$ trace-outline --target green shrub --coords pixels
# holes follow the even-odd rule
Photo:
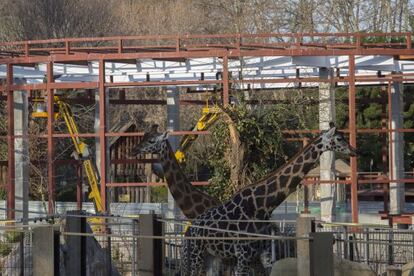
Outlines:
[[[4,238],[5,236],[5,240],[9,243],[15,243],[21,241],[22,235],[23,234],[19,232],[9,231],[10,232],[6,232]]]
[[[0,256],[7,256],[12,250],[11,245],[6,242],[2,241],[0,241]]]

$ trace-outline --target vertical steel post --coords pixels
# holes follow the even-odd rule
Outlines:
[[[107,208],[106,203],[106,142],[105,134],[106,128],[106,118],[105,113],[106,115],[105,94],[105,61],[101,59],[99,62],[99,121],[100,119],[99,128],[99,137],[100,145],[101,161],[100,165],[101,177],[100,186],[102,206],[105,212]]]
[[[388,82],[387,88],[388,106],[388,130],[391,131],[392,129],[392,108],[391,101],[392,103],[391,86],[391,82]],[[393,142],[392,138],[393,138],[390,134],[390,132],[388,132],[389,138],[388,142],[389,152],[390,159],[391,159],[394,153],[393,152],[392,142]],[[389,179],[394,180],[393,170],[390,169],[389,172]],[[392,183],[390,182],[387,184],[389,185]],[[391,163],[391,162],[392,161],[388,162]]]
[[[8,144],[8,163],[7,186],[7,219],[15,219],[15,170],[14,139],[14,100],[12,87],[13,83],[13,65],[9,63],[7,66],[6,87],[7,97],[7,106],[8,130],[7,140]]]
[[[350,145],[356,149],[356,98],[355,75],[355,55],[349,55],[349,127]],[[357,192],[358,188],[357,175],[357,161],[356,157],[350,157],[351,169],[351,202],[352,222],[357,224],[358,220],[358,196]]]
[[[83,197],[82,180],[82,165],[80,164],[76,164],[75,168],[77,172],[77,208],[78,210],[82,210]]]
[[[132,219],[132,233],[133,237],[132,242],[133,242],[132,249],[132,265],[131,263],[132,269],[132,276],[137,276],[137,253],[137,246],[138,248],[137,239],[135,236],[136,236],[140,233],[139,232],[137,228],[138,224],[138,220],[134,219],[133,221]]]
[[[369,243],[370,239],[369,234],[369,228],[365,228],[366,233],[365,234],[365,260],[366,264],[369,264],[370,249],[370,245]]]
[[[223,101],[223,106],[226,107],[228,106],[229,102],[229,81],[228,62],[228,56],[223,56],[223,73],[222,77],[223,85],[223,95],[222,93]]]
[[[49,84],[54,83],[53,70],[53,62],[48,62],[47,65],[47,73],[46,71],[47,77],[47,134],[48,156],[47,154],[48,165],[47,169],[48,173],[48,214],[54,214],[55,189],[54,152],[53,130],[54,120],[54,90],[50,88]]]
[[[389,134],[385,132],[381,134],[381,142],[382,164],[382,171],[384,176],[386,176],[388,171],[388,158],[387,135]],[[385,86],[381,86],[381,98],[382,112],[381,129],[383,130],[387,130],[387,98],[388,100],[387,94],[387,90]],[[388,205],[389,197],[389,183],[384,183],[383,186],[383,192],[384,212],[385,214],[389,212],[389,203]]]
[[[312,239],[309,241],[310,245],[310,251],[309,255],[310,263],[310,275],[313,276],[330,275],[334,275],[334,264],[333,245],[334,241],[332,232],[314,232],[308,234]]]
[[[354,261],[355,259],[354,253],[355,249],[356,246],[354,237],[351,234],[349,237],[349,259],[350,261]]]
[[[303,213],[306,214],[310,214],[309,207],[309,188],[308,184],[304,184],[303,186],[304,190],[304,208]],[[303,148],[307,147],[308,141],[307,139],[303,139]]]

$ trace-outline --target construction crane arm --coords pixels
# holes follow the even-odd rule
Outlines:
[[[218,119],[221,113],[221,109],[215,106],[211,107],[203,107],[202,115],[198,121],[192,131],[204,131],[211,127]],[[182,137],[180,144],[175,154],[176,159],[179,163],[183,163],[185,160],[185,152],[197,138],[197,134],[187,134]]]
[[[74,145],[75,149],[74,156],[76,160],[81,160],[87,177],[90,188],[90,192],[88,197],[94,202],[96,213],[103,213],[104,209],[102,204],[100,192],[98,187],[100,178],[96,169],[91,159],[90,149],[89,149],[88,145],[83,142],[78,135],[79,135],[79,131],[77,126],[75,122],[70,108],[68,104],[63,101],[57,96],[55,96],[55,101],[58,107],[59,111],[59,115],[63,118],[65,122],[72,141]]]

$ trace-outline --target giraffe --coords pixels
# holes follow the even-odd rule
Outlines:
[[[193,219],[202,214],[207,210],[220,205],[221,202],[193,186],[180,168],[170,144],[167,139],[168,137],[168,132],[158,133],[158,125],[153,125],[150,131],[145,133],[140,143],[132,149],[130,156],[135,158],[138,154],[149,153],[158,153],[158,158],[162,166],[168,187],[175,201],[185,216],[189,219]]]
[[[149,153],[158,154],[158,161],[161,163],[168,186],[172,195],[178,206],[186,217],[191,220],[201,215],[208,210],[222,204],[219,200],[203,192],[192,185],[180,168],[168,140],[168,132],[158,132],[158,125],[153,125],[149,131],[145,133],[140,143],[133,148],[130,154],[130,159],[140,154]],[[270,261],[266,259],[265,255],[269,255],[270,245],[267,241],[261,245],[261,251],[262,255],[257,257],[254,261],[253,267],[256,272],[263,275],[265,268],[270,266]],[[225,263],[230,266],[234,266],[234,260],[227,259]]]
[[[235,275],[248,275],[251,262],[259,252],[260,243],[256,241],[237,240],[243,234],[232,232],[217,231],[216,229],[249,233],[262,233],[269,223],[261,222],[270,218],[272,211],[286,199],[290,194],[294,192],[303,178],[314,165],[323,151],[334,151],[343,153],[350,156],[356,156],[356,152],[344,138],[343,134],[331,123],[331,128],[317,137],[284,165],[257,182],[242,189],[229,200],[217,207],[211,209],[199,216],[192,222],[192,226],[186,233],[186,237],[235,237],[235,240],[203,239],[185,239],[182,251],[183,263],[182,275],[199,275],[203,268],[203,255],[207,253],[224,258],[233,258],[237,259]],[[262,220],[259,222],[255,222],[251,220]]]

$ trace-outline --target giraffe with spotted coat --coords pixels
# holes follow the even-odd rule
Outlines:
[[[168,137],[168,132],[162,133],[158,132],[158,125],[153,125],[150,131],[145,133],[140,143],[133,148],[130,154],[132,158],[137,156],[139,154],[150,153],[154,153],[158,154],[158,159],[161,164],[168,187],[176,203],[183,213],[188,219],[193,219],[202,214],[207,210],[220,205],[221,203],[219,200],[205,193],[193,186],[181,169],[176,159],[170,144],[167,139]]]
[[[186,233],[187,238],[197,237],[202,239],[186,239],[183,246],[182,254],[183,260],[182,275],[199,276],[203,270],[203,256],[207,253],[224,258],[235,258],[237,262],[235,275],[248,275],[252,263],[260,251],[260,245],[257,241],[237,240],[238,237],[242,237],[252,233],[263,233],[264,229],[268,226],[268,222],[255,222],[251,220],[269,220],[273,210],[283,202],[288,196],[294,192],[303,178],[317,162],[321,154],[326,151],[333,151],[356,157],[356,151],[345,139],[343,133],[337,131],[335,126],[331,123],[331,128],[319,136],[306,146],[287,163],[254,184],[244,187],[229,200],[217,207],[211,209],[199,216],[192,222],[192,226]],[[201,237],[212,237],[216,238],[229,237],[237,238],[235,240],[203,239]],[[220,231],[214,229],[227,230],[230,232]]]
[[[174,153],[168,140],[168,132],[158,132],[158,125],[153,125],[149,131],[145,133],[139,144],[134,147],[129,155],[133,158],[140,154],[150,153],[158,155],[157,160],[161,163],[168,187],[176,203],[187,219],[191,220],[201,215],[208,210],[222,204],[219,200],[200,190],[193,186],[181,169],[175,157]],[[256,273],[260,274],[264,274],[264,270],[271,265],[270,261],[267,259],[271,245],[266,240],[261,246],[261,256],[255,259],[253,266]],[[225,260],[227,264],[233,266],[235,262],[233,258]]]

